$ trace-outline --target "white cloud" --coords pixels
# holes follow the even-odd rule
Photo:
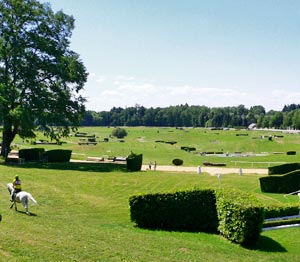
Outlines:
[[[165,107],[173,105],[185,104],[194,105],[202,105],[210,107],[214,107],[237,106],[242,104],[249,108],[255,105],[262,105],[268,110],[272,109],[277,110],[281,110],[285,104],[299,103],[300,99],[300,92],[286,92],[282,89],[276,89],[270,92],[263,88],[258,92],[250,89],[246,90],[241,88],[235,87],[231,88],[205,87],[187,84],[174,86],[161,84],[151,80],[146,79],[142,79],[132,76],[119,75],[115,76],[108,76],[93,74],[93,81],[89,81],[85,93],[88,98],[87,108],[95,111],[109,110],[113,107],[128,107],[137,104],[147,107]]]

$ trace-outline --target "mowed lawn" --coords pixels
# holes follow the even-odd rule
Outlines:
[[[230,242],[219,235],[200,233],[158,231],[137,228],[130,220],[130,212],[128,202],[129,196],[140,193],[159,192],[198,188],[219,188],[220,184],[217,177],[206,174],[173,173],[148,171],[133,173],[115,169],[111,165],[108,169],[102,163],[97,166],[79,164],[57,165],[44,165],[27,164],[16,166],[0,166],[0,211],[2,218],[0,225],[0,261],[42,262],[51,261],[146,261],[250,261],[300,261],[299,247],[300,243],[300,228],[294,228],[263,232],[257,244],[251,248],[245,248]],[[259,187],[259,175],[246,175],[241,176],[233,175],[222,175],[222,186],[226,188],[237,188],[251,192],[259,197],[265,203],[298,203],[298,198],[293,196],[287,197],[277,194],[261,194]],[[31,216],[26,215],[23,208],[19,205],[20,213],[10,208],[9,195],[5,185],[17,174],[22,178],[23,189],[33,194],[40,205],[30,205]]]
[[[196,166],[203,165],[204,162],[221,163],[225,163],[227,167],[260,168],[266,168],[271,165],[275,165],[287,162],[300,162],[300,135],[278,131],[258,130],[214,130],[202,128],[184,128],[182,129],[158,127],[124,127],[128,134],[121,143],[117,138],[110,137],[114,127],[85,127],[78,130],[96,137],[97,145],[78,145],[79,139],[89,139],[73,136],[63,139],[64,143],[60,146],[54,145],[34,145],[27,141],[16,138],[14,142],[16,143],[19,149],[31,147],[42,147],[46,150],[57,148],[61,148],[72,149],[72,159],[86,160],[89,157],[102,157],[107,158],[111,156],[128,156],[131,152],[143,154],[143,163],[147,164],[151,161],[157,161],[158,165],[171,165],[173,159],[178,158],[183,160],[183,166]],[[218,152],[229,153],[229,158],[219,154],[212,154],[200,155],[201,152]],[[187,152],[180,149],[183,147],[190,147],[195,149],[195,151]],[[36,140],[43,139],[47,139],[39,132]],[[287,155],[287,151],[295,151],[296,155]],[[109,138],[109,142],[103,142],[105,138]],[[269,135],[273,137],[271,141],[268,139]],[[167,142],[176,142],[173,145]]]

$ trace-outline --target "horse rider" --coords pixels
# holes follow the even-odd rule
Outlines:
[[[16,175],[14,180],[13,181],[13,186],[14,190],[11,193],[11,197],[10,201],[12,202],[14,199],[17,193],[21,192],[22,190],[21,184],[21,180],[20,180],[18,175]]]

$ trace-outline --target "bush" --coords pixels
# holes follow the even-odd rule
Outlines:
[[[200,190],[182,191],[171,193],[160,193],[135,196],[130,197],[129,201],[131,221],[135,222],[140,227],[156,229],[188,231],[200,232],[198,231],[209,232],[217,232],[218,221],[217,216],[215,195],[214,190]]]
[[[172,164],[178,166],[182,165],[183,164],[183,160],[179,159],[173,159]]]
[[[43,157],[45,151],[44,148],[32,148],[28,149],[20,149],[19,152],[19,158],[22,158],[26,160],[24,161],[40,161],[44,158]]]
[[[300,170],[296,170],[291,172],[284,175],[275,175],[264,177],[259,178],[261,191],[263,192],[274,193],[285,193],[285,194],[293,192],[299,190],[300,186]]]
[[[296,151],[287,151],[287,155],[296,155]]]
[[[290,172],[293,171],[300,169],[300,163],[288,163],[286,164],[285,164],[274,166],[268,168],[268,174],[271,175],[285,174]]]
[[[131,171],[140,171],[142,166],[143,156],[142,154],[136,154],[132,153],[126,158],[127,169]]]
[[[196,151],[196,149],[197,148],[193,147],[182,146],[181,149],[182,150],[189,152],[192,151]]]
[[[232,190],[224,191],[226,190],[217,191],[216,198],[218,217],[219,221],[219,225],[218,229],[221,234],[226,238],[233,242],[238,243],[244,245],[250,245],[254,243],[259,239],[260,233],[262,229],[264,218],[264,209],[263,207],[254,196],[251,195],[244,192]]]
[[[126,135],[127,137],[127,133],[125,129],[121,128],[118,127],[118,128],[113,129],[113,130],[111,135],[120,139],[125,137]]]
[[[44,156],[47,161],[50,162],[69,162],[71,158],[72,150],[56,149],[52,149],[54,150],[49,150],[45,152]]]
[[[281,204],[283,205],[276,205],[266,206],[264,207],[265,213],[265,217],[266,219],[279,217],[290,216],[298,215],[300,210],[300,204],[286,205]]]

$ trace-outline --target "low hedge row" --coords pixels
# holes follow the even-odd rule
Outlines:
[[[72,151],[73,150],[56,149],[45,151],[45,149],[43,148],[31,148],[29,149],[20,149],[19,152],[19,158],[25,159],[25,161],[40,161],[45,160],[48,162],[69,162],[71,157]]]
[[[252,196],[242,192],[234,191],[229,191],[200,190],[195,189],[190,191],[184,191],[172,193],[161,193],[133,196],[129,198],[131,221],[135,222],[139,227],[157,229],[204,232],[219,232],[230,241],[245,245],[251,244],[257,240],[261,231],[264,217],[264,209],[257,199]]]
[[[300,170],[296,170],[283,175],[275,175],[264,177],[259,178],[261,191],[263,192],[272,193],[285,193],[285,194],[293,192],[299,190],[300,186]]]
[[[44,157],[47,162],[69,162],[71,158],[72,152],[72,150],[58,149],[52,149],[54,150],[49,150],[44,153]]]
[[[190,191],[185,191],[170,193],[164,193],[148,194],[130,197],[129,201],[130,209],[131,221],[135,222],[139,227],[155,229],[193,231],[216,232],[218,223],[216,208],[215,192],[212,190],[194,190]]]
[[[300,163],[289,163],[285,164],[279,165],[268,167],[268,175],[276,175],[290,173],[288,172],[294,171],[300,169]]]
[[[31,148],[27,149],[20,149],[19,152],[19,158],[25,159],[25,161],[39,161],[43,160],[44,155],[45,151],[45,149],[43,148]]]
[[[181,146],[181,150],[187,151],[188,152],[192,151],[196,151],[196,148],[195,147]]]
[[[265,219],[280,217],[290,216],[299,215],[300,209],[300,204],[294,204],[292,205],[276,205],[266,206],[264,207],[265,213]]]

